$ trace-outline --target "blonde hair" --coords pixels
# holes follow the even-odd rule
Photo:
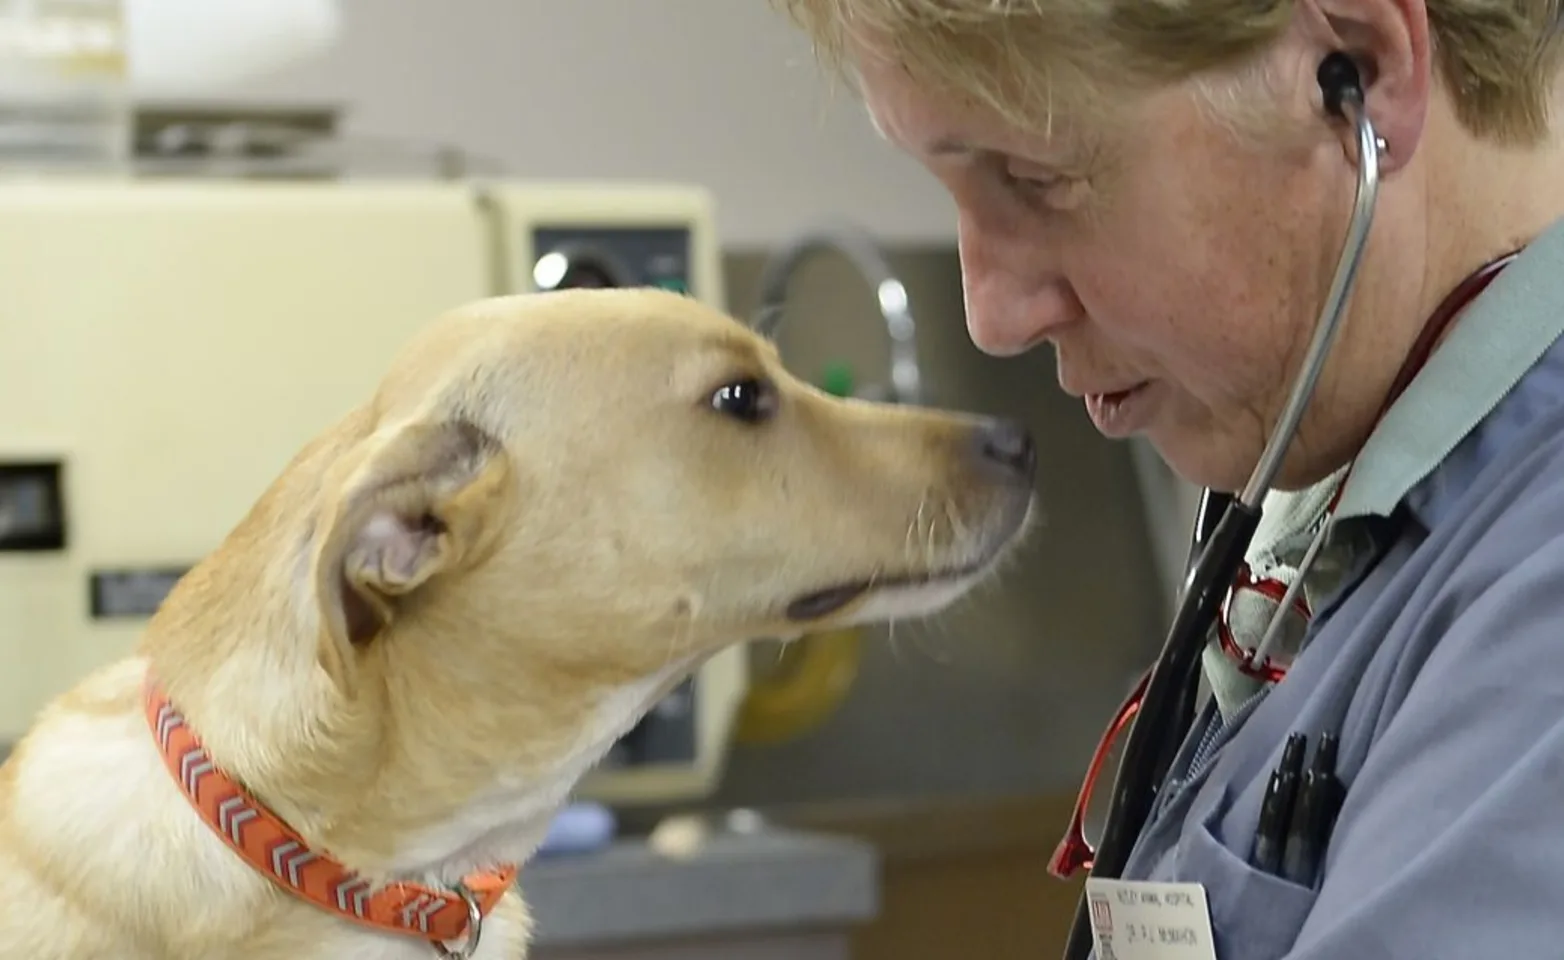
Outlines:
[[[1271,89],[1259,57],[1284,31],[1294,15],[1294,0],[771,0],[810,36],[821,59],[841,71],[849,37],[870,37],[921,80],[979,102],[1022,130],[1049,123],[1059,102],[1080,110],[1108,111],[1118,94],[1193,79],[1217,111],[1238,123]],[[1463,125],[1475,135],[1509,143],[1535,143],[1548,135],[1550,100],[1563,49],[1560,0],[1426,0],[1440,78]]]

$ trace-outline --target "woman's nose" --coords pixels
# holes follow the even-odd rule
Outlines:
[[[1059,329],[1081,317],[1081,308],[1069,286],[1045,252],[1031,250],[1015,239],[986,233],[964,217],[957,234],[968,332],[975,346],[992,356],[1018,355],[1045,341]]]

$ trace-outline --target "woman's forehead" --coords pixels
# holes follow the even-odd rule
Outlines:
[[[1107,134],[1107,123],[1095,124],[1078,116],[1069,120],[1063,111],[1055,111],[1051,117],[1041,117],[1036,129],[1025,129],[1005,118],[999,111],[972,98],[941,91],[895,65],[880,63],[865,64],[857,73],[860,92],[871,123],[880,136],[912,154],[928,161],[983,152],[1020,155],[1040,159],[1073,157]]]
[[[975,116],[963,109],[960,100],[913,76],[899,65],[876,56],[859,60],[855,73],[859,89],[872,123],[881,136],[901,146],[921,152],[923,147],[936,140],[968,136],[971,129],[991,125],[984,122],[986,118]]]

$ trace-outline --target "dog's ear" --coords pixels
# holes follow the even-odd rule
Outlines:
[[[413,422],[369,437],[330,506],[314,559],[314,583],[325,627],[320,654],[322,666],[342,690],[351,693],[356,649],[375,641],[432,578],[479,563],[492,549],[504,527],[506,511],[514,498],[509,458],[499,441],[468,421]]]

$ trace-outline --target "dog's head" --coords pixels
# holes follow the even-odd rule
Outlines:
[[[345,662],[382,640],[395,644],[399,623],[425,624],[460,645],[482,637],[485,671],[567,663],[624,677],[645,675],[671,660],[749,638],[935,612],[986,573],[1024,524],[1032,501],[1033,448],[1025,431],[1005,422],[834,398],[789,375],[771,345],[734,320],[687,297],[651,290],[580,290],[486,301],[444,317],[405,351],[374,401],[374,427],[328,481],[337,492],[314,568],[326,622]]]
[[[169,598],[151,648],[171,668],[202,656],[223,679],[181,684],[190,696],[247,697],[258,669],[328,681],[287,680],[311,706],[301,714],[268,704],[202,710],[197,722],[235,744],[264,746],[234,761],[252,779],[282,784],[273,791],[295,816],[336,804],[338,824],[357,822],[348,809],[373,810],[384,834],[433,829],[423,840],[397,841],[399,864],[441,862],[528,811],[534,820],[661,695],[711,653],[736,642],[933,612],[962,594],[989,571],[1024,526],[1032,500],[1033,448],[1024,430],[993,420],[833,398],[788,375],[770,344],[727,315],[672,292],[621,289],[570,291],[484,300],[439,319],[404,349],[371,401],[304,450],[225,545]],[[178,620],[253,587],[250,556],[271,556],[261,577],[286,582],[298,633],[319,639],[309,657],[279,672],[275,630],[227,653],[173,637],[221,635],[224,629],[179,629]],[[437,827],[476,802],[489,804],[455,839]],[[369,840],[337,838],[344,848],[371,849]]]

